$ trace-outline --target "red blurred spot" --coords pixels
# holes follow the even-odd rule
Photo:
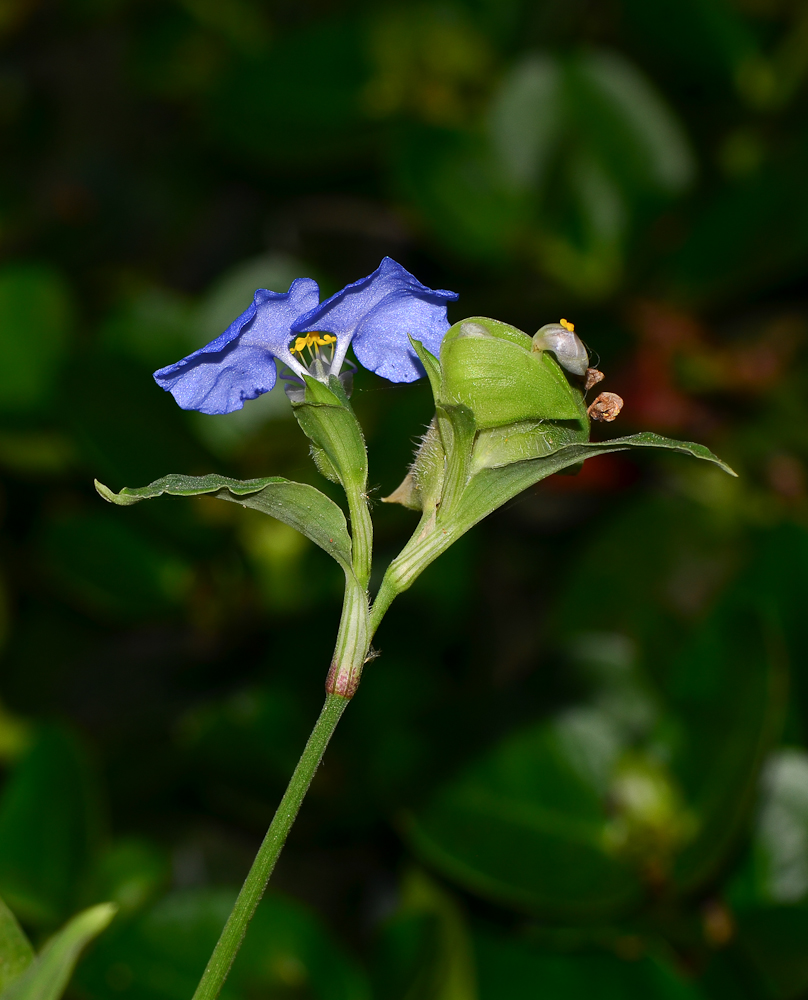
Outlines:
[[[638,474],[637,465],[619,453],[591,458],[585,461],[580,471],[575,475],[554,474],[539,485],[554,492],[613,492],[627,488],[637,479]]]

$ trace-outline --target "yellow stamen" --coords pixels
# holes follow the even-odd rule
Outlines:
[[[336,342],[336,337],[330,334],[313,331],[296,338],[293,346],[290,350],[292,354],[301,353],[304,349],[309,348],[329,345]]]
[[[560,325],[570,332],[574,332],[575,327],[573,323],[569,322],[565,319],[562,318],[560,321]]]

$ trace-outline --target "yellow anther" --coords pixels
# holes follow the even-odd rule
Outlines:
[[[569,322],[565,319],[562,318],[560,321],[560,325],[570,332],[574,332],[575,327],[573,323]]]
[[[311,349],[314,346],[326,346],[336,342],[336,336],[313,331],[296,338],[294,345],[291,349],[291,354],[300,353],[307,348]]]

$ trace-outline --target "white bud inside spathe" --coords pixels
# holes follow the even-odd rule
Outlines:
[[[458,337],[482,337],[491,338],[493,334],[483,325],[473,321],[465,321],[461,323]]]
[[[536,352],[548,351],[554,354],[559,364],[568,371],[581,377],[585,377],[589,364],[589,358],[583,343],[571,328],[572,324],[563,325],[559,323],[545,324],[532,338],[533,343],[532,350]]]

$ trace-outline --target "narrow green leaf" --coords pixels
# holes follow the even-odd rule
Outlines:
[[[277,477],[242,481],[213,474],[200,477],[169,475],[141,488],[125,488],[116,494],[96,480],[96,489],[107,501],[121,505],[129,505],[165,494],[177,496],[194,496],[206,494],[263,512],[295,528],[328,553],[347,570],[351,570],[351,542],[344,513],[336,504],[314,487]]]
[[[698,443],[677,440],[668,438],[653,432],[642,432],[626,437],[613,439],[607,442],[590,443],[589,448],[598,448],[604,445],[618,445],[622,448],[629,449],[637,447],[659,448],[674,451],[714,463],[730,475],[737,478],[737,473],[727,464],[720,459],[707,447]]]
[[[441,383],[441,372],[439,360],[425,348],[421,342],[411,337],[410,341],[420,360],[425,370],[428,377],[436,405],[440,402]]]
[[[64,992],[82,949],[108,926],[115,914],[117,908],[113,904],[103,903],[86,910],[71,919],[50,941],[22,975],[2,992],[0,1000],[58,1000]]]
[[[422,519],[410,541],[388,568],[387,583],[397,592],[407,589],[421,572],[456,540],[482,519],[529,487],[553,474],[575,466],[588,458],[638,447],[653,447],[682,452],[714,463],[733,476],[733,470],[702,445],[668,439],[653,433],[643,433],[606,442],[584,442],[565,446],[545,457],[522,461],[500,468],[486,468],[471,477],[455,504],[448,509],[441,505],[437,517],[425,510]]]
[[[515,463],[502,468],[486,469],[472,478],[454,514],[454,519],[461,522],[463,531],[467,530],[481,519],[529,487],[553,474],[575,465],[585,459],[634,448],[656,448],[683,453],[716,464],[731,476],[736,476],[735,472],[704,445],[670,439],[651,432],[643,432],[638,434],[608,441],[579,443],[565,446],[545,457]]]
[[[0,898],[0,992],[21,975],[34,959],[34,953],[31,945],[12,912]]]
[[[271,484],[288,482],[281,477],[270,477],[259,479],[241,481],[214,474],[197,477],[175,474],[170,474],[144,487],[134,488],[125,487],[117,494],[96,480],[95,485],[98,492],[102,497],[112,503],[123,506],[130,505],[165,494],[176,496],[194,496],[212,493],[224,488],[238,497],[258,492]]]

